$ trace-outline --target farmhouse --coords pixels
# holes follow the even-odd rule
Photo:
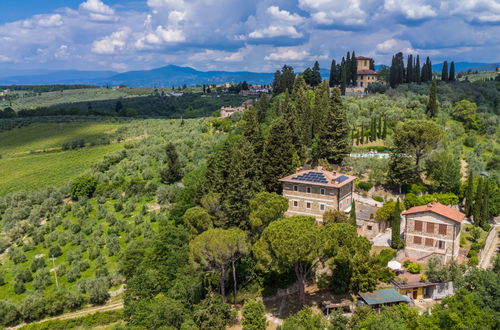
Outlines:
[[[378,81],[377,77],[377,73],[372,66],[372,59],[367,57],[359,56],[356,57],[357,63],[357,76],[356,87],[366,90],[369,84],[374,83]]]
[[[370,205],[358,202],[356,202],[356,222],[359,235],[363,236],[369,239],[372,239],[379,234],[385,231],[389,226],[389,221],[380,221],[375,218],[375,214],[379,208],[375,206]]]
[[[297,215],[303,215],[315,217],[317,221],[322,222],[323,212],[330,210],[348,211],[351,207],[353,190],[355,177],[333,171],[328,171],[322,167],[307,170],[301,169],[294,174],[281,179],[283,191],[283,196],[289,200],[289,207],[286,215],[290,216]]]
[[[435,202],[426,205],[413,207],[401,213],[405,216],[405,228],[404,232],[405,238],[405,247],[404,252],[407,257],[414,258],[423,261],[434,255],[441,257],[444,262],[458,258],[461,224],[465,216],[465,214],[439,203]]]

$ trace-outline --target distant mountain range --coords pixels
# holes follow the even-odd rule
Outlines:
[[[104,86],[111,86],[123,84],[132,87],[165,87],[204,84],[246,81],[253,84],[270,84],[273,79],[274,73],[260,73],[244,71],[231,72],[225,71],[199,71],[192,68],[172,65],[162,67],[150,70],[132,71],[121,73],[110,71],[80,71],[76,70],[54,71],[41,69],[35,70],[15,71],[11,69],[0,71],[0,85],[32,85],[59,84],[84,84]],[[494,70],[500,63],[485,63],[455,62],[455,72],[470,70]],[[329,78],[329,69],[325,68],[320,70],[324,80]],[[433,65],[433,70],[440,72],[442,67],[442,63]],[[375,67],[379,69],[379,64]]]

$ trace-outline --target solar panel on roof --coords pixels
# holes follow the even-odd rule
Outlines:
[[[340,183],[341,183],[349,179],[350,178],[344,175],[342,175],[337,178],[336,179],[337,182]]]
[[[326,183],[328,182],[325,177],[323,173],[319,172],[309,172],[298,176],[292,177],[293,180],[304,181],[312,182],[317,183]]]

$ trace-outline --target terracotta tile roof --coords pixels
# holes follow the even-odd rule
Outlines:
[[[357,73],[359,75],[377,75],[377,72],[373,70],[358,70]]]
[[[341,187],[355,180],[357,177],[337,172],[328,171],[321,167],[317,167],[319,168],[304,170],[298,170],[296,173],[280,179],[279,181],[283,182],[300,183],[304,183],[321,186]]]
[[[358,56],[357,55],[356,60],[371,60],[372,58],[362,56]]]
[[[422,213],[427,212],[431,212],[435,213],[452,220],[456,222],[461,223],[465,217],[465,214],[462,213],[449,207],[437,202],[436,202],[425,205],[413,207],[407,210],[402,213],[403,215],[412,214]]]

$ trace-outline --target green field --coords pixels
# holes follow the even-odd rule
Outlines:
[[[8,158],[4,158],[0,159],[0,167],[2,174],[0,177],[0,196],[13,192],[21,190],[34,190],[50,186],[59,186],[66,183],[69,180],[81,174],[106,155],[123,148],[123,144],[117,144],[89,147],[77,150],[64,151],[27,155],[22,157]]]
[[[74,122],[72,123],[37,123],[24,127],[9,131],[0,132],[0,155],[4,158],[19,156],[32,152],[37,152],[45,150],[49,150],[60,149],[63,143],[79,139],[83,139],[87,143],[97,142],[98,138],[111,134],[121,125],[117,123],[104,123]]]
[[[131,98],[151,95],[156,92],[172,93],[172,88],[148,88],[138,87],[136,88],[122,88],[115,90],[108,88],[94,88],[69,90],[39,93],[40,94],[29,91],[12,91],[7,95],[11,95],[4,100],[0,99],[0,109],[11,106],[16,111],[23,109],[33,109],[41,107],[49,107],[60,104],[80,102],[86,102],[125,98]],[[182,92],[201,92],[201,87],[188,87]]]

